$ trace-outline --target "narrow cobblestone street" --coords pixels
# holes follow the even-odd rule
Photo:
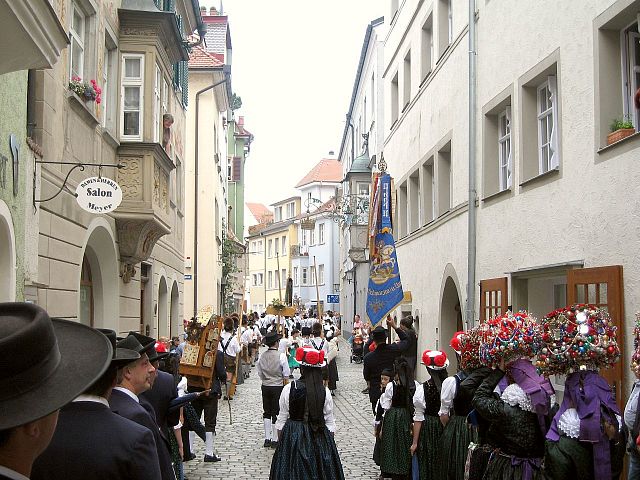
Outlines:
[[[195,460],[185,463],[185,475],[188,480],[223,479],[251,479],[255,480],[268,479],[270,465],[274,450],[262,448],[263,440],[262,406],[259,380],[253,367],[251,377],[241,386],[231,404],[233,424],[230,426],[228,402],[220,400],[218,418],[218,434],[215,439],[214,450],[223,459],[219,463],[206,463],[202,461],[204,453],[204,443],[198,438],[193,449],[197,456]],[[372,415],[368,396],[361,393],[365,385],[362,375],[362,365],[349,363],[350,350],[349,345],[341,339],[338,360],[339,378],[338,389],[334,398],[337,427],[335,439],[341,458],[346,479],[351,480],[377,478],[379,470],[371,458],[373,450],[374,440],[372,433]]]

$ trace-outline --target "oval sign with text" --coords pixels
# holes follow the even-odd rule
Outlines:
[[[90,177],[80,182],[76,190],[76,196],[78,205],[83,209],[88,212],[96,214],[108,213],[116,209],[120,204],[122,200],[122,191],[119,185],[113,180],[106,177]]]

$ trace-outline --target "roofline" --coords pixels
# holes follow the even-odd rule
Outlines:
[[[260,232],[250,235],[246,237],[247,239],[257,237],[263,236],[270,233],[275,233],[285,229],[295,223],[296,217],[278,222],[273,222],[269,224],[264,228],[260,230]]]
[[[295,188],[301,188],[306,187],[315,183],[324,184],[339,184],[343,181],[341,180],[313,180],[303,184],[297,184]]]
[[[352,115],[358,91],[358,86],[359,86],[366,57],[372,32],[374,28],[384,23],[384,16],[371,21],[367,27],[356,74],[349,109],[347,115],[347,122],[345,126],[338,156],[338,159],[342,158],[343,153],[349,127],[349,120]]]
[[[286,202],[288,202],[292,200],[298,199],[302,200],[300,196],[293,196],[288,198],[287,198],[274,203],[269,205],[270,206],[276,206]]]

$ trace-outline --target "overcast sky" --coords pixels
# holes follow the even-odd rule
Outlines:
[[[330,150],[338,154],[361,49],[368,23],[385,14],[386,0],[223,0],[223,9],[229,20],[233,50],[232,69],[232,88],[242,99],[243,107],[235,114],[245,116],[245,126],[255,137],[246,166],[246,180],[245,201],[269,204],[296,194],[295,185],[320,159],[327,157]],[[220,0],[200,0],[200,6],[220,6]]]

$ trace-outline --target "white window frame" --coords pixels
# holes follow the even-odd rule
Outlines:
[[[309,230],[309,244],[310,246],[314,246],[316,244],[315,241],[315,228],[311,230]]]
[[[538,141],[537,146],[539,165],[539,174],[543,174],[547,172],[558,168],[559,162],[559,158],[557,136],[557,105],[558,101],[556,76],[549,76],[544,82],[537,87],[536,104],[537,119]],[[550,104],[543,112],[541,109],[541,101],[544,90],[549,90],[549,100]],[[547,142],[543,144],[543,128],[546,130]],[[544,153],[546,148],[548,148],[548,159],[544,159]]]
[[[283,286],[283,288],[286,288],[287,277],[286,273],[286,269],[281,269],[281,279]]]
[[[452,1],[454,0],[447,0],[447,13],[448,19],[447,17],[448,35],[448,45],[451,45],[453,40],[453,28]]]
[[[273,289],[273,271],[268,271],[268,281],[267,283],[268,289]]]
[[[640,131],[640,110],[635,108],[634,101],[635,93],[640,87],[640,65],[635,65],[636,50],[640,48],[640,33],[633,31],[634,26],[638,30],[639,21],[636,21],[631,24],[621,31],[622,77],[622,81],[623,97],[624,101],[623,106],[623,112],[625,119],[631,119],[636,130]]]
[[[257,243],[257,250],[259,253],[263,253],[264,252],[263,248],[263,244],[262,240],[259,240]]]
[[[280,238],[278,237],[276,237],[274,243],[274,251],[277,257],[280,253]]]
[[[308,284],[312,285],[315,285],[316,270],[315,266],[310,266],[309,269],[310,283]]]
[[[144,54],[138,54],[122,53],[121,72],[122,77],[121,82],[121,106],[120,123],[121,139],[127,141],[143,141],[144,117]],[[139,132],[137,135],[125,135],[124,130],[125,104],[125,88],[138,87],[140,90],[139,114],[140,113],[138,122]],[[125,65],[127,59],[140,59],[140,77],[125,77]],[[131,112],[136,110],[127,110]]]
[[[270,239],[268,241],[268,258],[272,258],[273,256],[273,241],[274,240]]]
[[[306,230],[302,229],[301,230],[301,240],[302,238],[301,244],[302,246],[306,246],[307,244],[307,239]]]
[[[294,286],[298,286],[298,267],[293,267],[293,280]]]
[[[512,163],[512,153],[511,128],[511,106],[507,106],[503,111],[498,114],[498,149],[499,191],[503,191],[512,187],[512,174],[513,170]]]
[[[264,275],[261,271],[259,274],[258,272],[258,284],[259,286],[263,286],[264,284]]]
[[[302,279],[301,277],[302,282],[301,284],[303,285],[307,285],[308,283],[308,269],[305,267],[303,267],[302,270]]]
[[[257,286],[258,284],[258,278],[257,274],[253,274],[252,277],[253,281],[252,284],[253,286]]]
[[[318,243],[320,244],[324,244],[325,242],[325,226],[324,222],[318,224]]]
[[[287,239],[286,235],[281,237],[281,256],[286,256],[287,254]]]
[[[324,280],[324,264],[320,264],[319,266],[318,264],[318,284],[320,285],[324,285],[325,281]]]
[[[72,2],[71,7],[70,23],[69,34],[70,38],[69,61],[69,81],[74,74],[73,71],[73,63],[74,39],[77,43],[82,53],[80,57],[80,63],[79,68],[76,73],[84,82],[84,59],[85,51],[86,29],[86,15],[76,2]],[[73,20],[76,12],[78,13],[81,19],[81,24],[82,28],[80,33],[76,31],[73,26]]]
[[[277,222],[282,221],[283,219],[282,214],[283,210],[282,206],[277,206],[274,210],[274,221]]]
[[[153,99],[153,143],[159,143],[161,138],[162,119],[161,106],[162,87],[163,75],[160,67],[156,62],[155,69]]]

